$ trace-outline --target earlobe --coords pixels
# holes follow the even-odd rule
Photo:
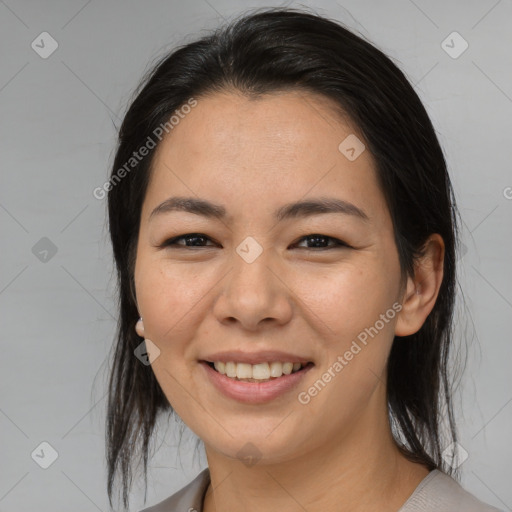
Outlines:
[[[399,313],[395,327],[395,336],[406,336],[414,334],[419,330],[434,307],[443,279],[444,258],[445,246],[442,237],[438,234],[433,234],[425,242],[422,255],[416,261],[414,267],[414,276],[407,277],[407,283],[402,303],[402,309]]]
[[[144,338],[144,329],[143,320],[141,316],[137,322],[135,328],[136,331],[139,336]]]

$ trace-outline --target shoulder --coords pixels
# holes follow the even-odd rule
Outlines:
[[[202,507],[204,495],[210,482],[210,478],[209,469],[207,468],[198,474],[196,478],[176,493],[155,505],[140,511],[141,512],[173,512],[177,511],[182,512],[202,512]]]
[[[428,474],[401,508],[398,512],[501,512],[500,510],[482,502],[466,490],[454,479],[448,475],[438,470],[433,470]]]

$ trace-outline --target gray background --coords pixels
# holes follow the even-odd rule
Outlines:
[[[113,156],[116,132],[133,90],[155,57],[247,8],[284,4],[228,0],[152,1],[0,1],[0,142],[1,146],[0,223],[2,245],[0,299],[2,341],[0,415],[0,511],[106,511],[104,435],[106,364],[115,329],[116,312],[110,247],[105,226],[105,201],[93,198],[92,191],[106,181]],[[468,311],[458,308],[458,335],[467,341],[467,369],[458,395],[462,405],[458,410],[461,444],[470,455],[461,467],[463,484],[480,498],[506,511],[512,508],[511,430],[512,422],[511,332],[512,304],[512,184],[510,138],[512,131],[512,1],[451,1],[394,0],[387,2],[349,0],[311,2],[317,12],[336,18],[374,42],[396,61],[415,85],[433,121],[446,154],[464,224],[463,237],[465,247],[460,262],[460,280]],[[205,465],[204,455],[192,461],[193,435],[178,454],[176,428],[161,426],[154,446],[158,451],[149,471],[148,504],[159,501],[189,482]],[[44,60],[30,45],[45,30],[58,42],[58,49]],[[470,44],[458,58],[451,57],[440,44],[455,30]],[[30,456],[46,440],[58,453],[58,459],[44,470]],[[142,507],[142,483],[133,489],[133,511]],[[454,40],[452,52],[462,49],[460,40]]]

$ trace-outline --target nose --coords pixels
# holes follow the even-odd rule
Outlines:
[[[271,251],[265,249],[253,262],[246,261],[235,251],[232,258],[232,267],[223,280],[220,290],[214,304],[213,311],[218,321],[226,325],[238,324],[242,328],[249,331],[258,331],[265,325],[281,326],[290,321],[293,311],[293,304],[290,283],[286,283],[273,260]]]

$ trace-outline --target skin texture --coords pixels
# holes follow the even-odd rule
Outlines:
[[[205,502],[205,512],[278,510],[284,511],[397,511],[428,472],[427,468],[404,459],[393,442],[387,417],[385,380],[386,362],[394,336],[416,333],[433,307],[442,281],[444,244],[439,234],[430,236],[423,259],[417,262],[415,276],[402,281],[390,214],[376,178],[374,161],[368,149],[352,162],[337,147],[350,133],[365,141],[354,125],[336,113],[331,100],[305,92],[272,93],[255,100],[230,91],[199,98],[198,104],[159,145],[142,211],[135,271],[137,303],[144,323],[137,323],[137,332],[157,345],[161,352],[151,365],[157,379],[174,410],[204,442],[212,480]],[[315,363],[297,388],[263,405],[244,404],[221,395],[210,383],[199,361],[215,351],[242,350],[253,352],[266,349],[281,350],[302,356]],[[305,405],[297,399],[298,392],[308,390],[366,328],[374,325],[396,303],[403,307],[322,390]],[[319,214],[277,222],[272,213],[287,202],[330,196],[352,203],[365,212],[369,220],[338,213]],[[170,196],[192,196],[223,205],[228,215],[222,221],[179,210],[149,218],[151,211]],[[261,255],[249,264],[235,250],[250,235],[264,249]],[[210,238],[186,249],[183,238],[178,246],[158,248],[167,238],[198,232]],[[320,234],[344,241],[351,247],[337,247],[328,238],[320,250],[304,236]],[[260,459],[251,466],[239,459],[250,441],[257,448]]]

